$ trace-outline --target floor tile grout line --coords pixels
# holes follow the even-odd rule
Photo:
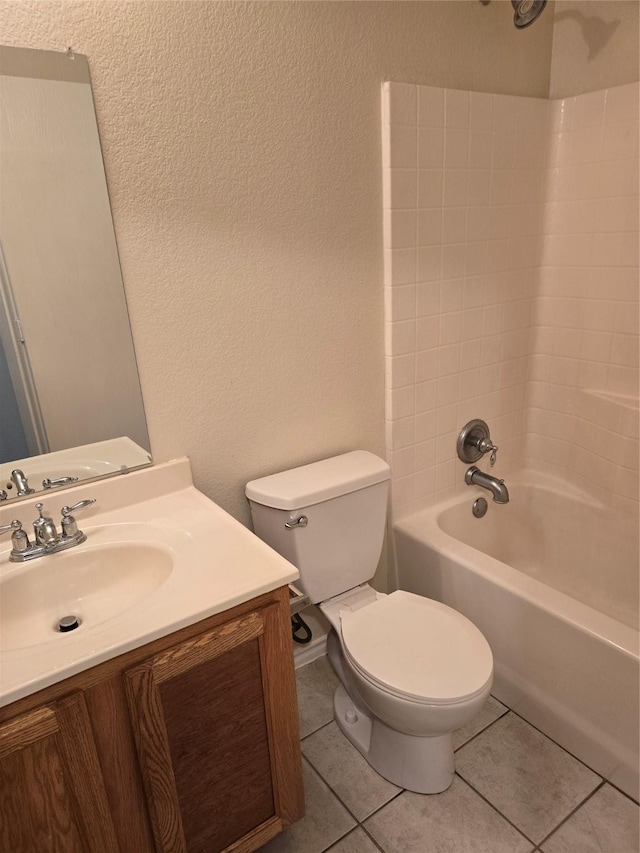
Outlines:
[[[356,821],[358,826],[363,826],[364,822],[394,800],[406,790],[400,789],[363,818],[359,819],[340,796],[309,757],[302,752],[303,757],[319,777],[343,806]],[[315,734],[325,728],[335,721],[331,720],[312,733],[301,739],[301,743],[313,734]],[[385,777],[378,775],[383,779]]]
[[[583,799],[561,822],[538,843],[538,847],[540,847],[549,840],[550,837],[554,834],[578,812],[597,792],[603,788],[606,783],[606,780],[602,779],[600,784]]]
[[[300,737],[300,742],[303,742],[311,736],[316,734],[328,726],[334,721],[332,717],[328,722],[323,723],[316,729]]]
[[[356,821],[356,826],[351,828],[350,830],[334,842],[331,846],[336,844],[356,829],[360,827],[375,845],[382,853],[386,853],[383,849],[373,837],[364,824],[372,817],[404,793],[406,789],[401,789],[379,806],[360,820],[344,802],[328,781],[307,756],[303,754],[304,758],[315,773],[322,781],[354,820]],[[324,728],[331,723],[328,723],[320,728]],[[332,848],[325,848],[324,853]]]
[[[331,843],[328,847],[324,847],[321,853],[325,853],[333,846],[338,843],[354,830],[360,825],[359,821],[341,800],[327,781],[307,757],[303,755],[303,758],[311,769],[320,780],[329,790],[333,796],[337,799],[339,803],[347,812],[349,817],[350,817],[355,821],[355,825],[351,827]]]
[[[362,824],[358,822],[358,825],[350,830],[332,843],[330,847],[324,849],[321,853],[329,853],[338,844],[350,835],[354,833],[359,829],[361,829],[380,853],[387,853],[370,834]]]
[[[356,831],[359,825],[355,825],[357,826],[351,828],[337,839],[331,843],[329,847],[325,847],[320,853],[329,853],[333,847],[338,844],[346,838],[352,833]]]
[[[576,760],[584,767],[595,775],[604,783],[609,785],[626,798],[636,805],[640,805],[633,797],[624,791],[585,762],[555,740],[512,708],[509,707],[503,702],[491,694],[496,701],[499,701],[507,710],[477,733],[454,750],[455,754],[474,740],[480,735],[500,720],[507,716],[507,713],[511,713],[538,732],[560,749]],[[600,784],[594,791],[599,789]]]
[[[359,826],[365,834],[375,846],[377,850],[381,851],[381,853],[387,853],[384,849],[380,844],[363,824],[360,824]]]
[[[507,716],[512,711],[506,706],[504,706],[506,710],[493,720],[488,723],[481,729],[457,747],[454,750],[454,755],[464,747],[465,747],[490,728],[501,719]]]
[[[509,709],[512,713],[524,722],[533,728],[549,740],[556,746],[572,757],[588,770],[601,779],[601,781],[608,782],[608,780],[569,750],[564,747],[534,724],[513,709]],[[631,796],[629,798],[636,802]]]
[[[320,771],[313,763],[310,758],[303,753],[303,757],[340,803],[348,812],[351,817],[355,820],[358,826],[362,826],[364,822],[403,793],[405,789],[401,789],[379,806],[360,820],[351,809],[344,801]]]
[[[470,782],[456,770],[455,774],[467,785],[486,803],[504,820],[511,826],[530,843],[536,846],[536,842],[531,838],[509,818],[501,812],[499,808],[489,800]]]
[[[614,783],[608,779],[603,778],[604,783],[608,785],[614,789],[618,793],[630,801],[636,806],[640,806],[640,801],[637,800],[629,794],[620,788]]]
[[[362,825],[371,818],[388,805],[404,793],[405,793],[407,789],[400,789],[397,793],[393,795],[390,799],[376,808],[359,823]]]

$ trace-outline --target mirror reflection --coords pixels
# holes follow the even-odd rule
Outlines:
[[[86,56],[0,46],[0,500],[19,497],[30,489],[61,488],[77,479],[108,475],[150,463],[148,436],[110,208]],[[22,471],[29,485],[25,489],[14,470]]]

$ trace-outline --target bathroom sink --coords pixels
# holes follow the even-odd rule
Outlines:
[[[85,546],[18,564],[8,576],[0,580],[0,650],[10,650],[63,642],[71,635],[111,619],[127,610],[153,593],[166,581],[174,568],[171,550],[145,542],[118,541]],[[77,617],[79,628],[62,634],[58,628],[59,620],[69,616]]]
[[[10,562],[11,534],[0,537],[0,707],[13,701],[298,579],[298,570],[236,520],[194,488],[188,460],[182,459],[71,487],[62,495],[51,493],[45,496],[45,507],[59,528],[62,504],[93,500],[76,518],[87,540],[66,550],[21,562]],[[18,518],[31,538],[33,521],[38,517],[38,495],[10,503],[0,503],[0,528]],[[63,634],[57,629],[61,618],[77,616],[80,625]]]

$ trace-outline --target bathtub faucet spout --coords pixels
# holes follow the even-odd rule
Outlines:
[[[474,484],[482,487],[490,491],[493,497],[493,501],[501,504],[505,504],[509,502],[509,493],[504,481],[493,476],[483,473],[480,469],[475,466],[470,466],[466,472],[465,477],[465,482],[469,485]]]

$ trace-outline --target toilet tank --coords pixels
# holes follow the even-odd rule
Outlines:
[[[300,573],[299,585],[315,604],[372,579],[377,567],[384,538],[390,470],[386,462],[368,451],[354,451],[348,453],[252,481],[246,487],[255,533],[297,567]],[[302,515],[307,518],[306,524],[295,523]]]

